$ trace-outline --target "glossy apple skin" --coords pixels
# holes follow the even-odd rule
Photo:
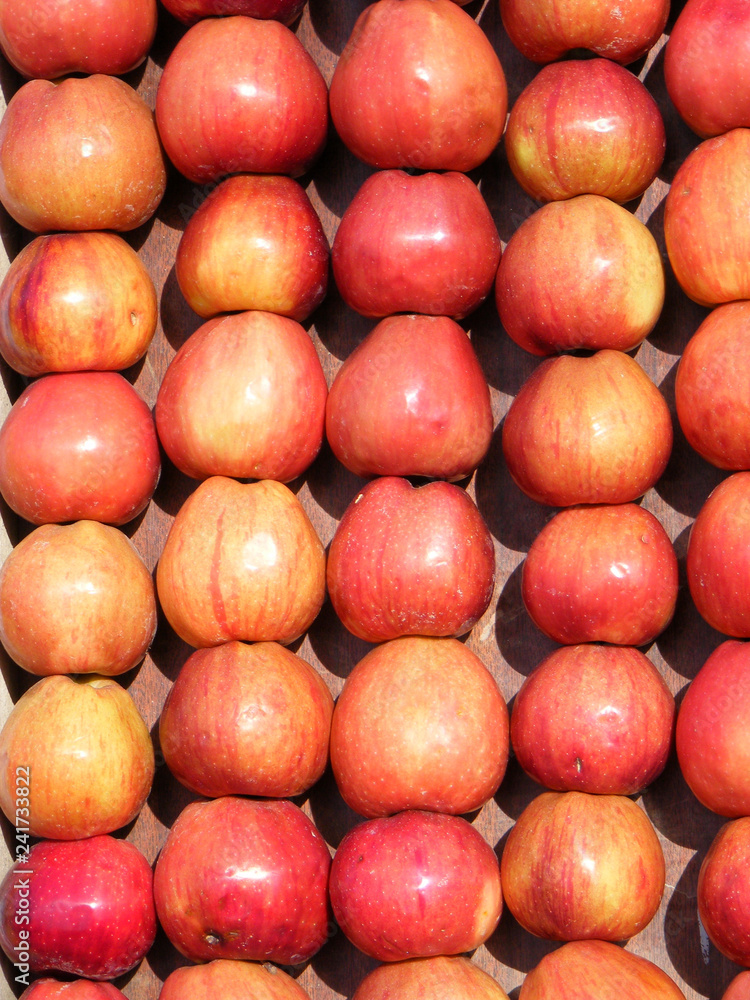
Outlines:
[[[23,538],[7,557],[0,571],[0,639],[6,651],[23,669],[37,675],[93,673],[110,676],[122,674],[141,661],[155,636],[157,621],[155,590],[151,574],[130,539],[116,528],[93,521],[80,521],[67,525],[41,525]]]
[[[478,307],[491,291],[502,250],[497,228],[478,187],[464,174],[454,171],[440,174],[433,172],[412,176],[402,170],[382,170],[369,176],[344,212],[333,243],[332,264],[337,286],[346,303],[362,315],[373,317],[412,312],[461,319]]]
[[[623,795],[594,795],[576,791],[550,792],[541,793],[527,806],[510,832],[503,852],[501,867],[505,902],[519,923],[532,934],[551,940],[569,941],[591,939],[622,942],[639,932],[652,920],[660,904],[665,885],[665,863],[659,840],[646,814],[634,801]]]
[[[174,356],[161,382],[154,413],[159,438],[169,458],[184,474],[200,480],[215,476],[291,481],[303,473],[316,457],[323,442],[327,386],[321,363],[310,336],[298,322],[269,312],[252,311],[213,318],[193,333]]]
[[[664,397],[642,369],[627,353],[604,349],[589,357],[563,355],[543,361],[526,381],[512,403],[503,425],[502,444],[505,460],[514,482],[532,499],[551,506],[571,506],[577,504],[626,503],[638,498],[654,485],[665,470],[672,449],[673,433],[670,413]]]
[[[750,126],[750,13],[744,5],[727,0],[688,0],[676,19],[665,48],[664,75],[669,97],[680,115],[693,131],[703,138],[719,135],[736,128]]]
[[[331,865],[330,896],[335,919],[349,940],[364,953],[384,963],[440,955],[453,955],[472,950],[491,937],[503,909],[499,867],[495,853],[479,832],[463,818],[440,813],[411,810],[386,818],[371,819],[353,828],[342,840]]]
[[[539,201],[559,200],[586,193],[601,195],[623,204],[641,195],[656,177],[665,156],[666,136],[663,119],[654,98],[635,75],[609,59],[566,60],[543,67],[521,93],[510,112],[504,142],[509,164],[517,181],[530,196]]]
[[[337,459],[358,476],[421,476],[452,481],[468,477],[486,456],[492,440],[493,420],[490,394],[486,379],[470,340],[463,328],[446,316],[399,315],[384,318],[351,353],[335,376],[326,406],[326,437]]]
[[[729,984],[723,994],[722,1000],[747,1000],[750,996],[750,971],[746,971],[738,974]]]
[[[674,548],[662,525],[651,512],[634,504],[607,504],[566,509],[555,515],[535,538],[524,561],[522,573],[522,596],[527,612],[540,630],[559,643],[607,642],[624,645],[639,646],[649,643],[665,629],[673,617],[678,593],[678,566]]]
[[[676,278],[687,296],[701,305],[708,306],[750,298],[750,234],[746,222],[750,207],[750,129],[740,128],[700,143],[686,158],[677,171],[665,201],[664,218],[664,235],[669,259]]]
[[[689,538],[686,564],[688,584],[693,601],[700,614],[717,631],[736,638],[750,638],[750,597],[746,584],[750,570],[750,472],[736,472],[720,483],[709,496],[692,525]]]
[[[666,25],[670,7],[668,0],[629,0],[616,6],[593,3],[585,0],[500,0],[500,9],[503,25],[513,44],[529,59],[538,63],[550,63],[573,49],[587,49],[624,66],[642,57],[658,40]]]
[[[351,1000],[414,1000],[418,997],[429,997],[433,1000],[505,1000],[507,994],[491,976],[464,956],[435,956],[410,960],[378,966],[361,981]]]
[[[547,204],[528,217],[511,236],[500,263],[496,285],[496,303],[503,326],[511,338],[525,350],[540,357],[578,348],[592,350],[608,349],[630,351],[650,333],[661,314],[665,293],[664,270],[658,245],[648,229],[627,210],[596,193]]]
[[[461,815],[480,808],[495,794],[506,772],[509,746],[509,723],[507,705],[492,675],[477,656],[457,639],[407,636],[380,645],[361,659],[347,678],[336,704],[331,732],[331,763],[339,792],[351,808],[368,819],[414,808]]]
[[[322,836],[301,810],[288,800],[255,800],[229,796],[188,805],[177,818],[157,861],[154,876],[154,892],[159,922],[173,945],[192,961],[201,962],[219,958],[239,958],[290,965],[305,962],[324,945],[329,931],[328,882],[330,855]]]
[[[21,995],[21,1000],[123,1000],[124,994],[111,983],[79,979],[71,981],[61,981],[48,977],[34,981]]]
[[[728,639],[714,650],[691,683],[681,704],[676,731],[676,747],[681,770],[686,782],[702,804],[716,813],[732,818],[750,814],[750,749],[747,744],[747,720],[750,713],[750,648],[744,643]]]
[[[323,546],[298,499],[285,485],[269,480],[246,484],[224,477],[212,477],[201,484],[184,503],[172,525],[157,567],[156,580],[159,600],[169,623],[183,640],[198,648],[212,646],[231,640],[291,642],[306,631],[322,607],[325,593],[325,557]]]
[[[21,87],[11,99],[0,124],[0,200],[12,217],[22,226],[37,234],[55,231],[110,230],[131,231],[153,217],[166,188],[166,171],[152,112],[140,96],[119,78],[99,74],[83,77],[68,77],[57,83],[34,79]]]
[[[195,651],[183,665],[162,709],[159,725],[160,746],[169,769],[187,787],[205,796],[242,795],[291,798],[304,792],[320,778],[327,763],[333,698],[321,676],[305,661],[277,643],[262,642],[250,645],[232,640],[217,647]]]
[[[16,961],[19,943],[29,945],[29,962],[32,972],[51,970],[95,980],[114,979],[135,967],[150,949],[156,934],[152,871],[146,859],[132,843],[106,835],[71,841],[41,841],[32,847],[27,859],[17,862],[9,871],[0,886],[0,944],[12,961]],[[27,900],[29,923],[23,922]]]
[[[146,508],[159,479],[161,461],[154,422],[146,403],[120,374],[112,372],[51,373],[29,384],[11,409],[0,430],[0,491],[8,504],[18,515],[35,524],[89,519],[116,525],[126,524]]]
[[[605,941],[586,940],[570,942],[543,957],[537,966],[528,973],[521,987],[519,1000],[613,1000],[617,1000],[624,995],[634,1000],[684,1000],[684,995],[674,981],[660,968],[649,960],[627,951],[615,944]]]
[[[475,21],[452,0],[378,0],[363,10],[337,63],[330,86],[330,107],[334,126],[346,146],[362,161],[379,168],[411,168],[468,172],[486,160],[497,145],[504,128],[507,108],[507,88],[503,70],[490,41]]]
[[[730,821],[720,829],[703,860],[699,874],[697,893],[700,920],[709,938],[718,950],[732,961],[742,966],[750,966],[750,894],[747,889],[750,876],[750,815]]]
[[[746,387],[750,373],[750,305],[746,302],[732,302],[717,307],[708,315],[688,342],[679,361],[675,383],[675,404],[680,425],[691,447],[707,461],[719,468],[733,471],[750,469],[750,402],[747,397]]]
[[[176,168],[193,182],[204,183],[241,171],[297,176],[305,172],[321,152],[327,138],[327,86],[318,68],[292,31],[278,21],[238,16],[205,19],[192,26],[172,50],[160,79],[156,100],[156,120],[164,149]]]
[[[216,959],[203,965],[181,967],[171,972],[165,980],[159,995],[159,1000],[213,1000],[220,996],[224,1000],[246,1000],[249,996],[256,1000],[309,1000],[309,996],[292,977],[280,969],[268,964],[260,964],[227,959]]]
[[[676,711],[674,698],[657,668],[637,648],[587,644],[560,648],[548,656],[524,681],[514,700],[511,721],[511,740],[517,761],[526,773],[550,790],[632,795],[644,790],[664,769],[670,752]]]
[[[494,547],[488,527],[470,497],[457,486],[438,480],[416,488],[401,477],[381,477],[366,485],[346,509],[329,548],[327,571],[328,590],[335,612],[349,631],[368,642],[379,642],[404,635],[459,636],[470,630],[488,607],[494,587]]]
[[[209,195],[188,222],[178,247],[175,264],[176,279],[186,300],[195,313],[205,318],[224,312],[247,310],[263,310],[301,321],[307,318],[324,298],[327,289],[329,246],[319,218],[304,189],[293,178],[270,175],[237,175],[222,181]]]
[[[262,19],[272,19],[280,21],[286,25],[292,25],[304,8],[307,0],[162,0],[164,7],[181,22],[191,25],[206,17],[236,15],[242,15]]]
[[[33,836],[58,840],[70,840],[110,833],[130,823],[138,814],[150,791],[155,770],[154,753],[148,729],[130,694],[113,679],[94,676],[78,677],[59,675],[43,678],[26,691],[16,703],[0,732],[0,807],[12,822],[16,814],[16,777],[30,768],[29,831]]]
[[[50,3],[43,0],[5,0],[0,9],[0,46],[7,60],[25,77],[51,79],[74,73],[121,75],[135,68],[143,62],[155,37],[157,18],[157,0],[68,0],[62,3]]]

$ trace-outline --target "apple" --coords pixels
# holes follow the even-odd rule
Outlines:
[[[697,889],[698,909],[701,923],[710,940],[723,955],[740,966],[750,966],[750,895],[748,884],[750,869],[750,815],[727,822],[718,832],[701,864]]]
[[[363,479],[374,475],[415,476],[452,480],[467,478],[484,459],[492,441],[493,421],[490,392],[472,343],[463,328],[446,316],[398,315],[384,318],[353,351],[336,374],[326,405],[326,436],[337,460]]]
[[[744,5],[728,0],[689,0],[679,13],[670,33],[664,56],[664,78],[670,99],[685,122],[702,138],[718,135],[750,124],[750,12]]]
[[[26,817],[31,836],[61,840],[70,840],[110,833],[130,823],[139,813],[150,792],[155,769],[154,752],[148,729],[130,694],[113,679],[95,676],[75,677],[54,674],[37,682],[20,697],[0,730],[0,806],[11,823],[18,817],[18,775],[29,779],[22,816]]]
[[[479,809],[496,793],[506,771],[509,746],[508,708],[494,678],[477,656],[457,639],[407,636],[379,645],[358,662],[345,681],[334,710],[331,734],[331,764],[338,789],[346,803],[360,815],[371,818],[413,809],[459,814]]]
[[[154,876],[154,893],[159,921],[171,943],[192,962],[203,962],[219,958],[243,958],[291,965],[305,962],[325,944],[329,928],[327,885],[331,860],[327,845],[310,819],[289,800],[259,800],[227,796],[188,805],[175,821],[157,861]]]
[[[681,428],[688,442],[705,460],[722,469],[733,470],[750,469],[750,402],[747,398],[746,386],[750,375],[750,305],[746,302],[733,302],[718,306],[705,318],[686,345],[678,365],[674,388],[676,409]]]
[[[308,994],[290,975],[269,963],[263,964],[227,959],[216,959],[203,965],[186,966],[176,969],[167,976],[159,994],[159,1000],[216,1000],[217,996],[224,1000],[246,1000],[251,997],[255,1000],[309,1000]]]
[[[688,586],[696,608],[711,627],[724,634],[738,638],[750,638],[750,593],[747,586],[750,570],[750,472],[737,472],[721,482],[712,492],[701,508],[690,530],[686,562]]]
[[[5,0],[0,7],[0,46],[4,55],[17,71],[27,78],[52,79],[74,73],[119,75],[131,71],[143,62],[154,40],[157,23],[157,0],[69,0],[65,3],[52,3],[47,0]]]
[[[378,966],[361,981],[351,1000],[412,1000],[420,996],[428,996],[433,1000],[506,1000],[507,994],[491,976],[464,956],[436,956],[426,958],[412,959]]]
[[[371,819],[354,827],[344,836],[333,858],[330,879],[330,899],[336,921],[349,940],[365,954],[383,962],[470,952],[488,939],[495,929],[503,909],[499,865],[494,851],[475,828],[463,818],[440,813],[410,810],[391,817]]]
[[[226,477],[212,477],[204,481],[186,500],[173,521],[157,566],[156,582],[159,599],[168,622],[183,640],[196,647],[213,646],[231,640],[292,642],[306,631],[322,607],[325,593],[325,557],[323,546],[299,500],[285,485],[269,480],[245,484]]]
[[[124,994],[111,983],[94,981],[83,979],[77,979],[70,981],[62,981],[47,977],[33,981],[21,995],[21,1000],[124,1000]]]
[[[349,631],[368,642],[378,642],[404,635],[459,636],[470,630],[486,611],[493,593],[495,564],[493,542],[488,527],[470,497],[459,487],[439,480],[415,488],[403,477],[381,477],[367,484],[348,505],[330,544],[327,569],[328,592],[335,612]]]
[[[523,811],[508,835],[501,861],[503,891],[507,907],[524,929],[542,938],[563,941],[594,939],[617,942],[627,940],[648,925],[658,910],[665,887],[665,862],[658,836],[643,810],[625,795],[595,795],[577,791],[547,792],[537,795]]]
[[[153,284],[147,270],[134,250],[117,234],[86,232],[39,236],[24,248],[12,262],[0,287],[0,351],[5,361],[22,375],[33,376],[47,373],[86,370],[117,370],[129,367],[145,354],[154,335],[158,316],[158,305]]]
[[[651,512],[635,504],[607,504],[561,510],[549,521],[534,540],[522,566],[522,598],[527,611],[537,627],[558,643],[604,642],[635,646],[648,644],[665,630],[674,614],[678,593],[678,565],[674,548],[662,525]]]
[[[702,142],[683,161],[676,173],[665,201],[664,212],[664,236],[669,259],[676,278],[686,295],[700,305],[709,306],[750,298],[750,233],[746,224],[750,206],[750,129],[736,128],[725,134]]]
[[[145,509],[159,480],[160,454],[154,421],[144,400],[120,374],[113,372],[75,372],[50,374],[30,383],[10,410],[0,430],[0,493],[16,514],[35,524],[90,519],[116,525],[126,524]]]
[[[33,972],[50,970],[95,980],[113,979],[133,969],[149,951],[156,933],[152,870],[143,854],[130,842],[105,835],[70,841],[40,841],[31,848],[27,857],[16,862],[0,884],[0,944],[10,960]],[[110,993],[105,1000],[116,1000]],[[83,1000],[73,993],[73,1000]]]
[[[511,721],[511,740],[516,759],[525,772],[542,785],[557,791],[575,790],[588,793],[633,795],[643,790],[662,773],[670,753],[675,716],[675,700],[658,669],[638,649],[588,643],[555,650],[525,679],[514,700]]]
[[[402,170],[376,171],[363,183],[344,212],[333,243],[332,262],[337,288],[348,305],[364,316],[377,317],[406,312],[463,318],[483,303],[493,286],[502,248],[495,223],[478,188],[465,174],[454,171],[411,175]]]
[[[174,16],[185,24],[191,25],[206,17],[236,15],[244,15],[257,18],[278,20],[287,25],[292,25],[304,8],[306,0],[162,0],[164,7]]]
[[[511,338],[525,350],[536,355],[549,355],[573,349],[628,351],[640,344],[654,327],[662,311],[665,294],[664,270],[658,245],[646,226],[624,208],[597,194],[583,195],[567,200],[548,203],[524,220],[509,240],[499,266],[496,287],[496,303],[502,324]]]
[[[588,0],[500,0],[500,9],[503,25],[511,41],[526,58],[538,63],[553,62],[573,49],[585,49],[624,65],[631,63],[645,55],[659,39],[666,25],[670,8],[669,0],[626,0],[616,5],[602,4]]]
[[[670,456],[674,434],[667,402],[639,364],[623,352],[606,349],[585,357],[563,355],[543,361],[532,373],[513,400],[503,423],[502,449],[510,475],[522,491],[533,500],[553,506],[606,503],[627,503],[643,495],[663,474]]]
[[[177,250],[175,269],[177,281],[188,304],[199,316],[208,317],[225,312],[244,310],[264,310],[303,322],[322,301],[327,290],[329,246],[319,218],[302,186],[290,177],[246,174],[227,178],[215,187],[187,223]]]
[[[750,970],[737,974],[729,984],[723,994],[722,1000],[747,1000],[750,996]]]
[[[206,322],[184,342],[166,370],[158,394],[155,411],[157,433],[168,457],[186,475],[199,479],[215,476],[291,481],[303,473],[317,456],[323,441],[327,385],[322,366],[310,336],[297,321],[268,312],[253,311],[220,316]]]
[[[476,22],[452,0],[379,0],[363,9],[336,64],[330,88],[330,109],[334,126],[346,146],[362,161],[378,168],[410,168],[467,172],[484,162],[497,146],[506,123],[507,87],[502,67],[487,36]]]
[[[663,120],[656,101],[635,75],[609,59],[573,59],[544,66],[524,89],[511,109],[504,140],[508,162],[517,181],[530,196],[539,201],[556,200],[587,193],[601,195],[623,204],[640,196],[654,180],[662,164],[666,148],[666,134]]]
[[[750,815],[750,748],[746,737],[750,710],[750,649],[745,642],[726,640],[711,653],[689,686],[680,707],[676,731],[676,747],[681,770],[686,782],[702,804],[716,813],[731,818]]]
[[[625,995],[631,1000],[685,1000],[684,995],[674,981],[658,966],[649,960],[606,941],[587,940],[570,942],[544,956],[535,968],[527,974],[521,988],[518,1000],[618,1000]]]
[[[249,645],[232,640],[219,646],[196,651],[186,660],[164,704],[159,723],[160,746],[171,772],[187,787],[203,796],[242,795],[289,798],[303,793],[321,777],[327,763],[333,699],[323,679],[313,667],[278,643],[262,642]]]
[[[142,98],[120,78],[97,74],[83,77],[68,77],[57,83],[34,79],[23,85],[10,100],[0,125],[0,200],[15,221],[36,234],[59,230],[132,230],[152,218],[165,192],[166,170],[152,113]]]
[[[280,22],[243,16],[204,19],[191,27],[172,50],[160,79],[156,100],[156,122],[166,153],[176,168],[190,180],[203,184],[241,171],[298,176],[305,172],[319,155],[326,141],[328,124],[326,83],[317,66],[292,31]]]
[[[157,619],[155,590],[151,574],[130,539],[116,528],[93,521],[80,521],[65,525],[43,524],[24,537],[9,554],[0,571],[0,639],[6,651],[23,669],[37,675],[93,673],[110,676],[127,672],[142,660],[156,633]]]

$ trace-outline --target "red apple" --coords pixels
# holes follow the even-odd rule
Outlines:
[[[306,0],[162,0],[163,5],[174,16],[186,24],[193,24],[205,17],[239,15],[244,15],[257,18],[278,20],[287,25],[293,24],[305,6]]]
[[[12,823],[19,814],[18,777],[24,774],[29,781],[23,811],[31,836],[64,840],[71,840],[114,832],[134,820],[151,790],[154,773],[154,752],[148,729],[129,693],[114,680],[97,676],[77,677],[59,675],[42,678],[22,695],[6,720],[0,735],[0,807]]]
[[[202,20],[187,31],[171,52],[160,79],[156,101],[156,120],[165,151],[178,170],[194,182],[203,183],[242,171],[299,175],[305,172],[321,152],[327,136],[327,87],[319,69],[292,31],[278,21],[238,16]]]
[[[347,147],[362,160],[375,167],[468,171],[485,161],[497,146],[504,128],[507,108],[507,89],[503,70],[491,43],[477,23],[452,0],[378,0],[362,11],[336,65],[330,88],[330,107],[334,126]]]
[[[558,643],[604,642],[635,646],[650,644],[667,626],[673,617],[678,593],[678,566],[674,548],[662,525],[651,512],[633,503],[563,509],[548,522],[531,545],[522,569],[522,598],[529,615],[540,630]]]
[[[491,937],[503,909],[499,867],[494,851],[475,828],[462,818],[434,812],[408,811],[386,818],[372,819],[356,826],[343,837],[331,865],[330,896],[335,919],[347,937],[364,953],[385,963],[404,959],[457,954],[472,950]]]
[[[170,770],[187,787],[203,796],[214,797],[231,794],[272,797],[291,797],[303,793],[320,778],[327,763],[333,698],[321,676],[305,661],[276,643],[264,642],[249,645],[234,640],[215,647],[196,651],[183,665],[162,709],[159,726],[160,746]]]
[[[518,182],[531,197],[540,201],[558,200],[585,193],[603,195],[621,204],[640,196],[654,180],[662,164],[666,147],[665,127],[656,101],[635,75],[609,59],[566,60],[543,67],[521,93],[511,110],[504,140],[509,165]]]
[[[677,171],[665,201],[664,216],[664,236],[671,266],[680,285],[689,298],[705,306],[750,298],[750,231],[746,225],[750,209],[750,129],[739,128],[700,144],[688,155]]]
[[[417,997],[429,997],[433,1000],[506,1000],[507,994],[492,977],[464,956],[436,956],[428,958],[412,959],[379,966],[367,975],[357,988],[351,1000],[413,1000]]]
[[[625,995],[631,1000],[685,1000],[684,995],[672,979],[658,966],[643,957],[627,951],[610,942],[589,940],[570,942],[544,956],[537,966],[528,973],[522,985],[518,1000],[618,1000]]]
[[[672,29],[665,49],[664,74],[668,94],[679,113],[694,132],[704,138],[721,134],[737,127],[750,126],[750,12],[744,4],[728,0],[689,0],[680,11]]]
[[[748,1000],[750,997],[750,970],[740,973],[730,982],[723,994],[722,1000]]]
[[[737,472],[721,482],[710,495],[699,512],[691,528],[687,553],[687,578],[691,596],[700,614],[713,628],[727,635],[739,638],[750,638],[750,592],[746,583],[750,577],[750,472]]]
[[[51,3],[47,0],[5,0],[0,7],[0,46],[7,60],[25,77],[52,79],[72,73],[119,75],[130,71],[143,62],[154,40],[157,23],[157,0],[70,0],[64,3]]]
[[[327,289],[329,246],[319,218],[302,186],[287,176],[239,175],[225,179],[209,195],[188,222],[178,247],[175,265],[176,279],[189,306],[203,318],[237,310],[264,310],[302,321],[322,302]]]
[[[156,920],[152,889],[153,881],[151,869],[146,859],[132,843],[109,836],[98,836],[72,841],[43,841],[34,845],[25,859],[16,862],[6,875],[0,887],[0,945],[13,963],[32,972],[51,970],[95,980],[113,979],[133,969],[151,948],[156,932]]]
[[[6,651],[24,670],[36,675],[93,673],[112,676],[124,673],[142,660],[155,635],[157,623],[156,599],[152,575],[129,538],[116,528],[93,521],[80,521],[64,526],[48,524],[37,527],[12,550],[0,570],[0,639]]]
[[[187,966],[176,969],[167,976],[159,994],[159,1000],[213,1000],[219,997],[223,1000],[247,1000],[251,997],[255,1000],[309,1000],[309,996],[291,976],[269,963],[263,964],[227,959],[216,959],[202,965]]]
[[[327,570],[328,590],[334,610],[349,631],[371,643],[406,635],[459,636],[470,630],[488,608],[494,588],[494,547],[488,527],[468,494],[456,486],[439,480],[415,488],[404,478],[383,477],[368,483],[347,507],[330,545]]]
[[[585,644],[560,648],[548,656],[524,681],[514,700],[511,722],[511,740],[517,761],[527,774],[544,786],[557,791],[575,790],[592,793],[631,795],[644,790],[664,769],[670,752],[675,715],[675,700],[658,670],[639,650],[628,647]]]
[[[658,245],[648,229],[635,216],[607,198],[593,194],[549,203],[529,216],[511,236],[498,268],[495,300],[503,327],[514,341],[531,354],[548,355],[579,348],[630,351],[650,333],[661,314],[665,293],[664,270]]]
[[[195,647],[208,647],[232,640],[291,642],[305,632],[321,609],[325,593],[325,556],[323,547],[299,500],[285,485],[269,480],[246,484],[224,477],[213,477],[203,482],[186,500],[172,524],[157,567],[157,591],[165,616],[180,637]]]
[[[154,491],[160,474],[160,454],[154,422],[145,401],[121,375],[113,372],[78,372],[47,375],[29,385],[13,406],[0,429],[0,491],[11,509],[34,524],[90,519],[118,525],[128,522],[144,510]]]
[[[382,644],[366,655],[348,676],[336,704],[331,732],[331,764],[340,795],[353,810],[368,818],[414,809],[460,814],[479,809],[496,793],[505,773],[509,750],[507,706],[495,680],[479,658],[457,639],[408,636]]]
[[[11,98],[0,125],[0,200],[12,217],[21,225],[37,234],[57,230],[134,230],[153,216],[162,198],[166,184],[166,171],[152,112],[140,96],[119,78],[99,74],[83,77],[69,77],[58,83],[32,79]]]
[[[62,981],[46,977],[33,981],[21,995],[20,1000],[125,1000],[124,994],[111,983],[79,979],[71,981]]]
[[[723,955],[739,965],[750,966],[750,815],[726,823],[718,832],[701,865],[697,887],[698,909],[701,922],[710,940]]]
[[[514,45],[529,59],[538,63],[550,63],[573,49],[585,49],[624,65],[631,63],[645,55],[659,39],[666,25],[670,7],[669,0],[625,0],[616,5],[580,0],[500,0],[500,11],[504,27]]]
[[[502,449],[511,476],[522,491],[536,501],[553,506],[568,506],[584,503],[627,503],[639,497],[655,484],[665,470],[671,452],[673,435],[670,413],[663,396],[636,361],[620,351],[603,350],[589,357],[563,355],[543,361],[526,381],[512,403],[503,424]]]
[[[119,236],[109,233],[64,233],[38,237],[25,247],[12,262],[0,288],[0,351],[8,364],[23,375],[34,376],[45,373],[87,370],[117,370],[129,367],[145,354],[155,332],[158,314],[158,302],[151,278],[135,251]]]
[[[750,469],[750,402],[746,392],[750,371],[750,304],[746,302],[732,302],[717,307],[705,319],[685,347],[677,369],[675,384],[675,399],[677,415],[684,434],[690,445],[706,460],[719,468],[731,470]]]
[[[504,900],[518,922],[529,932],[546,939],[566,941],[590,939],[621,941],[631,937],[648,925],[659,907],[665,887],[665,864],[660,842],[646,814],[634,801],[623,795],[593,795],[577,791],[541,793],[524,810],[508,836],[501,860]]]
[[[365,316],[378,317],[407,312],[463,318],[480,305],[492,289],[502,249],[495,223],[477,186],[464,174],[456,172],[411,175],[401,170],[382,170],[371,175],[360,188],[344,212],[333,243],[332,262],[336,284],[346,304]]]
[[[188,805],[176,820],[157,861],[154,877],[154,892],[159,922],[173,945],[191,961],[202,962],[218,958],[240,958],[297,965],[307,960],[325,944],[330,926],[327,891],[330,857],[325,841],[307,816],[288,800],[264,801],[229,796]]]
[[[298,322],[269,312],[244,312],[211,319],[192,334],[175,355],[162,379],[154,412],[159,438],[169,458],[186,475],[200,479],[215,476],[291,481],[303,473],[317,456],[323,440],[327,386],[321,363],[310,336]]]
[[[688,688],[679,711],[676,732],[676,747],[681,770],[686,782],[702,804],[717,813],[730,818],[750,815],[750,747],[747,740],[747,732],[750,721],[750,648],[746,643],[729,640],[718,646],[705,662]]]
[[[412,476],[456,480],[468,477],[486,456],[493,434],[493,419],[489,389],[480,364],[467,333],[450,318],[404,314],[383,319],[347,358],[333,382],[326,407],[326,434],[332,450],[341,463],[361,478],[376,475]]]

